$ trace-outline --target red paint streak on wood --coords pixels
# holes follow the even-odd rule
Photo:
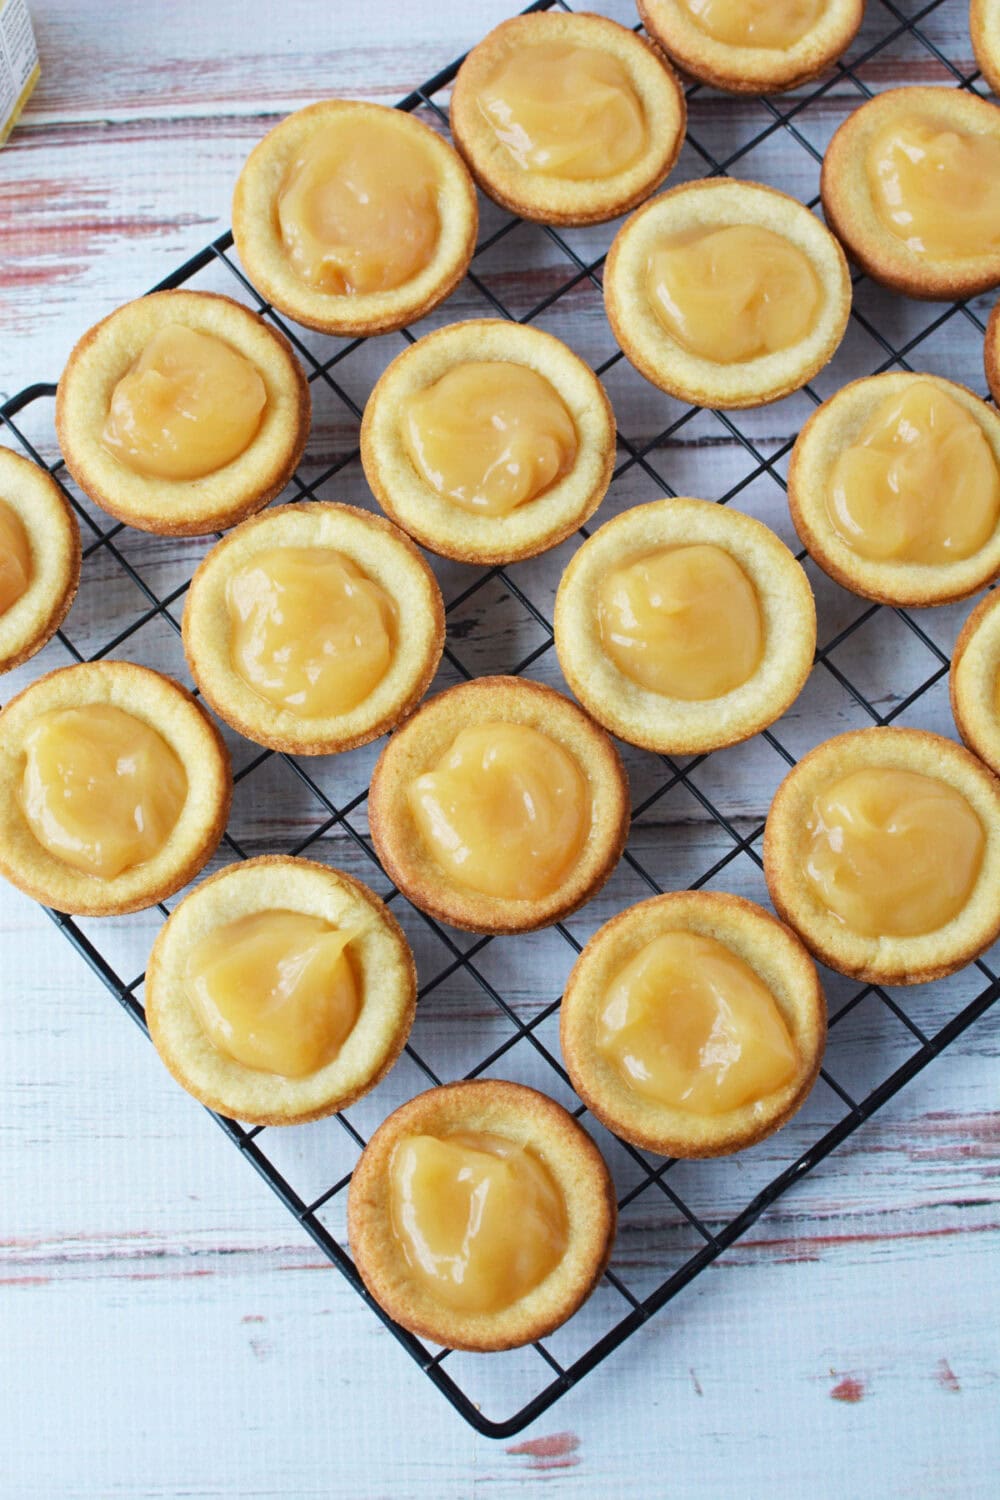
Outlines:
[[[581,1462],[577,1451],[580,1441],[574,1433],[567,1431],[524,1441],[507,1447],[506,1452],[511,1455],[528,1457],[531,1461],[528,1466],[531,1471],[540,1472],[576,1466]]]
[[[917,1138],[907,1149],[912,1160],[970,1160],[987,1162],[1000,1168],[1000,1112],[989,1112],[973,1115],[964,1115],[958,1112],[936,1112],[928,1115],[918,1123]]]
[[[264,1323],[266,1319],[265,1315],[255,1314],[249,1314],[243,1316],[241,1320],[242,1324],[260,1323]]]
[[[29,1248],[34,1249],[52,1242],[45,1237],[29,1236],[0,1238],[0,1250]],[[59,1235],[57,1243],[70,1243],[93,1242],[97,1237],[81,1232],[79,1233],[64,1233]],[[150,1240],[155,1237],[148,1231],[121,1231],[114,1236],[117,1241],[131,1240]]]
[[[48,118],[131,111],[144,118],[154,111],[210,110],[220,116],[228,107],[243,114],[248,106],[247,78],[254,78],[253,95],[268,102],[275,100],[276,112],[285,113],[296,104],[315,100],[320,79],[342,78],[348,70],[357,83],[336,87],[324,86],[324,97],[383,98],[391,104],[410,91],[414,78],[429,77],[451,59],[436,46],[406,48],[406,72],[399,71],[399,51],[390,45],[366,47],[357,46],[293,53],[276,46],[273,52],[229,53],[223,57],[168,56],[157,60],[128,47],[106,48],[92,43],[82,61],[78,37],[69,32],[51,34],[52,48],[47,47],[41,82],[24,115],[21,128],[44,128]]]
[[[831,1398],[838,1401],[849,1404],[856,1404],[862,1401],[867,1393],[867,1386],[862,1378],[848,1375],[842,1378],[830,1391]]]
[[[229,117],[160,118],[114,124],[77,122],[65,125],[40,125],[19,129],[4,148],[5,153],[18,153],[24,156],[40,151],[50,156],[53,147],[67,147],[81,152],[85,157],[104,141],[115,147],[170,142],[197,142],[204,152],[210,149],[215,138],[257,143],[277,117],[282,117],[287,111],[269,108],[266,112]]]
[[[925,1229],[859,1232],[831,1235],[810,1236],[807,1241],[799,1237],[774,1239],[743,1239],[734,1246],[734,1251],[745,1250],[774,1251],[792,1247],[788,1259],[814,1259],[824,1249],[853,1244],[878,1243],[899,1240],[922,1240],[981,1232],[993,1233],[1000,1230],[1000,1221],[984,1224],[942,1226]]]
[[[75,281],[84,275],[93,261],[115,241],[125,240],[143,242],[175,236],[199,224],[215,226],[215,222],[184,211],[171,215],[120,215],[108,190],[100,188],[87,188],[70,178],[37,178],[0,185],[0,292],[5,310],[13,312],[18,304],[1,295]]]
[[[938,1363],[936,1373],[937,1380],[942,1389],[954,1393],[960,1393],[961,1389],[960,1383],[946,1358],[941,1358]]]
[[[0,1286],[39,1286],[49,1284],[53,1278],[43,1275],[25,1275],[0,1278]]]
[[[214,1268],[205,1267],[193,1269],[167,1272],[170,1279],[177,1280],[181,1279],[202,1278],[213,1276],[215,1272]],[[162,1279],[162,1273],[157,1271],[133,1271],[126,1273],[125,1279],[136,1281],[150,1281]]]

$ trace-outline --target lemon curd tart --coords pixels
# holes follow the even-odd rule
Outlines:
[[[639,14],[647,31],[691,78],[732,93],[760,95],[792,89],[824,72],[849,46],[860,26],[864,12],[864,0],[638,0]]]
[[[392,1066],[407,1040],[415,1010],[416,978],[412,953],[398,923],[372,890],[340,871],[302,858],[266,856],[231,865],[198,885],[173,911],[157,937],[149,961],[144,995],[150,1032],[164,1062],[184,1088],[208,1107],[248,1122],[275,1125],[299,1123],[333,1113],[367,1092]]]
[[[55,480],[42,468],[4,447],[0,447],[0,672],[11,670],[39,652],[60,626],[71,606],[79,583],[81,556],[80,532],[74,513]]]
[[[467,562],[492,565],[532,556],[557,544],[583,525],[605,497],[615,460],[615,418],[600,380],[568,346],[540,329],[491,318],[454,324],[424,336],[394,359],[377,382],[366,405],[361,433],[362,460],[369,485],[385,513],[419,542],[436,553]]]
[[[329,754],[369,742],[403,719],[424,695],[437,668],[444,642],[444,608],[437,582],[415,545],[385,519],[339,503],[314,502],[280,506],[243,524],[211,549],[197,569],[187,596],[181,628],[191,672],[206,699],[226,722],[257,743],[294,754]]]
[[[799,202],[773,189],[752,183],[712,178],[669,190],[635,212],[616,233],[604,271],[605,306],[615,336],[627,359],[654,385],[691,404],[732,409],[763,405],[802,387],[830,360],[844,335],[851,304],[851,283],[842,250],[825,226]]]
[[[889,604],[923,606],[950,602],[975,592],[1000,572],[1000,417],[967,388],[926,373],[892,372],[856,381],[842,388],[814,412],[796,440],[789,466],[788,495],[794,527],[815,561],[835,580],[857,594]]]
[[[1000,108],[972,92],[950,88],[918,86],[887,90],[859,107],[840,125],[825,152],[821,180],[824,217],[853,260],[878,282],[913,297],[933,300],[966,298],[1000,285]]]
[[[597,1118],[632,1144],[660,1154],[687,1158],[722,1155],[745,1148],[778,1129],[804,1102],[819,1072],[826,1035],[826,1008],[815,965],[798,937],[766,911],[741,897],[699,890],[658,896],[622,911],[589,939],[567,982],[560,1013],[561,1046],[574,1087]]]
[[[1000,0],[971,0],[969,16],[970,30],[976,61],[993,94],[1000,92]]]
[[[518,16],[499,25],[469,53],[456,76],[449,117],[457,145],[484,193],[520,217],[553,224],[582,225],[617,217],[647,197],[672,169],[684,140],[686,109],[681,86],[660,51],[628,29],[601,16],[550,11]]]
[[[595,1144],[565,1109],[534,1089],[501,1080],[476,1080],[431,1089],[398,1108],[374,1133],[356,1166],[349,1190],[348,1225],[351,1250],[364,1282],[381,1307],[407,1329],[444,1346],[480,1351],[510,1349],[542,1337],[566,1321],[588,1297],[608,1264],[616,1222],[615,1194],[610,1174]]]
[[[190,882],[211,856],[226,825],[232,788],[228,753],[212,721],[185,689],[155,671],[128,662],[104,660],[59,669],[36,681],[8,703],[0,716],[0,873],[31,896],[61,911],[97,916],[143,910]]]
[[[820,745],[803,758],[779,786],[768,815],[764,841],[765,874],[774,907],[818,958],[833,968],[867,982],[895,985],[915,984],[952,974],[990,946],[1000,933],[1000,783],[973,754],[952,741],[919,729],[875,728],[846,733]]]
[[[374,770],[368,799],[372,842],[387,873],[417,907],[454,926],[480,932],[525,932],[550,924],[586,902],[606,882],[624,847],[629,821],[628,790],[624,769],[609,738],[582,710],[554,690],[519,677],[485,677],[450,689],[429,700],[390,738]]]
[[[954,649],[949,680],[952,710],[956,725],[964,742],[995,774],[1000,775],[1000,590],[986,596],[971,613],[959,636]]]
[[[119,308],[87,332],[75,346],[58,385],[56,428],[68,469],[85,493],[106,512],[137,529],[171,535],[202,535],[230,527],[272,501],[287,484],[303,452],[309,429],[311,406],[307,382],[286,338],[241,304],[217,294],[174,290],[154,293]]]
[[[605,523],[573,556],[560,581],[554,616],[555,645],[565,678],[583,705],[604,726],[627,742],[665,753],[696,754],[747,739],[780,717],[800,693],[812,666],[816,634],[815,603],[806,574],[777,536],[760,522],[733,509],[691,498],[671,498],[640,505]]]
[[[464,275],[474,249],[478,218],[474,185],[461,159],[449,143],[409,113],[379,105],[345,100],[326,100],[296,111],[271,130],[254,149],[240,173],[233,199],[233,233],[239,255],[252,283],[274,306],[303,325],[326,333],[361,336],[389,331],[421,318],[447,297]]]
[[[1000,394],[1000,301],[993,308],[987,323],[983,351],[984,370],[989,388],[995,404]]]

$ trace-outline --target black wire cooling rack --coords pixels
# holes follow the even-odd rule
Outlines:
[[[235,808],[216,863],[267,852],[309,853],[362,876],[393,904],[416,951],[421,982],[417,1021],[405,1056],[375,1092],[335,1119],[281,1131],[218,1117],[220,1127],[459,1413],[482,1433],[514,1434],[552,1405],[736,1241],[754,1222],[991,1006],[1000,993],[995,952],[942,984],[895,992],[823,973],[830,1004],[830,1041],[822,1077],[802,1113],[774,1138],[733,1159],[698,1164],[652,1158],[607,1135],[573,1095],[558,1055],[558,996],[584,939],[616,909],[661,889],[712,886],[766,900],[759,847],[770,793],[800,754],[832,733],[863,724],[911,723],[953,734],[945,690],[950,648],[967,608],[917,612],[871,606],[834,586],[806,560],[818,599],[821,643],[809,686],[786,718],[747,746],[683,760],[625,750],[635,799],[632,834],[620,868],[603,894],[581,913],[545,933],[498,939],[454,933],[410,907],[380,872],[367,832],[366,787],[377,747],[315,762],[274,755],[231,736],[236,784]],[[474,1357],[431,1347],[392,1323],[366,1293],[347,1248],[344,1204],[352,1167],[372,1130],[403,1099],[446,1078],[483,1075],[515,1077],[561,1098],[594,1133],[616,1175],[621,1218],[615,1256],[594,1297],[562,1330],[522,1351]],[[926,368],[981,386],[982,307],[972,304],[920,305],[890,296],[858,276],[850,332],[833,365],[809,389],[774,408],[734,415],[680,406],[636,377],[613,344],[600,301],[601,267],[613,227],[563,232],[527,225],[484,203],[484,233],[469,277],[447,306],[416,330],[476,314],[516,318],[565,335],[608,384],[621,430],[619,463],[601,518],[643,499],[679,492],[738,502],[793,541],[782,491],[791,439],[812,407],[847,379],[893,367]],[[688,89],[690,129],[674,181],[726,172],[784,187],[815,208],[822,149],[842,115],[890,82],[930,81],[986,91],[950,58],[967,9],[957,0],[908,5],[869,0],[867,21],[846,60],[817,86],[776,100],[727,100],[698,86]],[[37,383],[2,405],[0,419],[12,442],[51,471],[76,507],[85,531],[83,600],[41,660],[43,666],[123,654],[186,677],[177,619],[188,581],[207,543],[145,537],[108,522],[73,486],[57,453],[51,419],[55,385]],[[357,427],[370,383],[413,331],[372,341],[326,339],[289,326],[243,276],[227,232],[159,284],[227,290],[283,330],[307,368],[316,411],[313,440],[285,499],[340,498],[371,505],[358,462]],[[448,645],[438,687],[488,671],[525,672],[560,684],[549,622],[555,585],[574,543],[526,564],[478,571],[436,562],[448,604]],[[89,922],[52,911],[52,919],[142,1028],[142,974],[131,980],[169,903],[144,916]],[[456,61],[399,105],[446,130],[446,99]]]

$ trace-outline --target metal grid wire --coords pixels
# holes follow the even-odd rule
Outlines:
[[[490,962],[497,939],[455,934],[416,910],[405,914],[435,938],[436,972],[423,973],[417,1019],[453,978],[470,1010],[504,1017],[503,1039],[473,1057],[434,1066],[412,1040],[403,1098],[448,1076],[522,1075],[567,1102],[600,1140],[620,1182],[621,1250],[591,1302],[561,1331],[519,1354],[467,1357],[429,1346],[389,1321],[365,1291],[346,1246],[344,1199],[353,1163],[378,1119],[355,1108],[337,1117],[347,1149],[342,1158],[325,1135],[320,1152],[322,1190],[293,1183],[297,1154],[287,1143],[307,1126],[281,1132],[218,1117],[219,1125],[322,1250],[467,1421],[492,1436],[512,1435],[541,1414],[735,1242],[763,1213],[996,1001],[1000,980],[985,960],[967,970],[957,991],[941,991],[931,1027],[914,1020],[906,1003],[878,986],[831,982],[830,1041],[863,1010],[889,1020],[905,1044],[850,1088],[825,1066],[826,1109],[804,1112],[780,1137],[793,1145],[787,1160],[762,1157],[764,1180],[750,1171],[736,1187],[738,1210],[719,1217],[723,1164],[712,1162],[706,1182],[684,1178],[685,1163],[653,1158],[601,1132],[574,1095],[556,1050],[557,992],[527,1012],[510,990],[511,968]],[[869,605],[841,626],[817,651],[818,674],[828,673],[865,723],[892,724],[946,677],[949,659],[928,622],[905,610]],[[686,793],[698,826],[687,885],[726,884],[744,859],[760,885],[762,820],[723,810],[719,777],[698,776],[710,757],[684,759],[646,755],[623,867],[632,883],[630,900],[665,889],[654,856],[662,832],[643,837],[651,815],[674,827],[664,807],[674,793]],[[944,54],[933,35],[934,14],[949,0],[931,0],[907,16],[892,0],[872,0],[868,24],[851,55],[814,89],[777,100],[756,100],[757,126],[729,155],[710,148],[695,122],[688,132],[696,176],[731,173],[780,131],[793,140],[814,166],[822,159],[808,126],[830,90],[849,88],[862,100],[873,92],[863,76],[867,65],[896,44],[940,69],[961,89],[977,84]],[[768,442],[754,427],[752,416],[683,408],[652,436],[628,437],[630,411],[617,400],[621,450],[610,498],[623,494],[631,477],[650,481],[656,494],[676,493],[659,468],[663,456],[677,453],[684,429],[701,417],[716,426],[696,442],[702,463],[720,443],[742,454],[749,467],[718,499],[725,505],[765,477],[783,489],[783,462],[793,444]],[[45,464],[64,488],[83,521],[85,571],[99,551],[138,589],[143,605],[126,626],[104,639],[75,642],[65,630],[58,639],[74,661],[117,655],[151,621],[179,633],[178,613],[196,557],[187,556],[183,581],[163,592],[130,557],[126,527],[106,524],[73,490],[60,459]],[[286,826],[275,843],[288,854],[319,853],[322,841],[333,840],[338,864],[350,853],[373,884],[380,874],[364,821],[368,777],[345,801],[334,796],[318,765],[255,748],[234,773],[238,787],[269,761],[284,762],[317,811],[295,838]],[[516,674],[555,663],[550,618],[529,594],[522,567],[480,570],[448,599],[450,680],[477,676],[463,661],[490,632],[489,621],[468,621],[464,607],[477,602],[489,616],[501,598],[529,624],[535,643],[520,659],[491,665]],[[286,322],[259,297],[240,270],[227,232],[159,284],[172,289],[212,271],[292,340],[315,391],[346,410],[354,427],[362,412],[340,371],[364,341],[341,342],[331,356]],[[549,243],[548,291],[516,315],[529,324],[582,290],[599,300],[601,270],[610,230],[596,256],[566,233],[535,225],[536,245]],[[879,630],[896,653],[893,616],[926,661],[908,692],[883,712],[863,678],[866,652],[843,651],[866,627]],[[979,341],[985,326],[976,309],[962,302],[934,309],[913,336],[893,337],[856,297],[852,317],[878,351],[865,373],[904,368],[918,347],[955,320]],[[142,976],[127,980],[99,934],[65,914],[51,912],[54,921],[138,1024],[144,1027]],[[497,224],[480,243],[468,279],[489,315],[516,316],[487,266],[491,252],[517,230],[521,221],[496,214]],[[28,408],[52,404],[53,384],[32,385],[0,408],[2,424],[18,446],[40,463],[48,444],[26,430]],[[318,472],[294,477],[288,499],[308,500],[357,465],[358,447],[349,445]],[[444,97],[458,61],[403,100],[399,106],[447,127]],[[693,121],[727,120],[725,103],[697,85],[687,90]],[[797,759],[780,726],[763,734],[781,773]],[[569,920],[556,926],[564,973],[582,945]],[[223,861],[263,851],[231,831],[224,837]],[[607,381],[624,357],[616,350],[594,366]],[[409,904],[383,879],[384,894],[402,917]],[[807,387],[806,397],[818,404],[821,392]],[[638,1235],[648,1254],[633,1254]]]

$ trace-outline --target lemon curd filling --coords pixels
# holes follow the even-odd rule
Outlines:
[[[550,382],[530,368],[507,361],[473,361],[455,366],[432,385],[407,397],[402,408],[403,443],[414,467],[432,489],[467,512],[489,516],[504,516],[546,492],[572,468],[579,445],[573,419]]]
[[[389,1167],[391,1228],[415,1282],[441,1304],[468,1313],[501,1312],[538,1287],[560,1262],[568,1245],[568,1221],[564,1196],[544,1162],[533,1151],[493,1133],[466,1131],[440,1137],[428,1134],[404,1136],[395,1147]]]
[[[800,1062],[797,1048],[771,990],[742,958],[714,938],[687,931],[670,931],[648,942],[615,977],[597,1020],[597,1047],[631,1089],[657,1104],[703,1116],[715,1116],[762,1100],[784,1086],[795,1074]]]
[[[828,0],[677,0],[681,7],[700,30],[715,40],[730,46],[787,50],[800,41],[823,16]]]
[[[31,580],[32,572],[30,543],[19,515],[7,504],[0,499],[0,616],[6,613],[25,593]]]
[[[366,115],[362,121],[344,115],[311,134],[291,164],[278,193],[276,207],[278,228],[291,267],[303,281],[320,291],[340,295],[373,294],[392,290],[415,278],[432,260],[440,238],[439,173],[427,147],[393,123]]]
[[[82,708],[53,709],[37,717],[25,738],[25,762],[20,791],[22,811],[35,838],[53,857],[86,874],[111,879],[155,856],[166,842],[184,806],[188,789],[187,774],[176,754],[158,732],[129,713],[110,705],[92,704]]]
[[[226,595],[230,621],[230,654],[235,671],[261,699],[306,719],[345,714],[367,698],[385,675],[393,659],[398,635],[397,609],[394,600],[350,559],[333,548],[283,547],[259,551],[228,581]]]
[[[652,250],[646,266],[645,289],[650,304],[662,328],[691,354],[721,364],[742,363],[795,346],[815,328],[822,300],[821,284],[808,257],[785,237],[758,225],[731,225],[718,228],[688,230],[665,238]]]
[[[855,932],[870,937],[911,937],[936,931],[958,915],[970,897],[981,869],[985,846],[984,831],[978,815],[960,791],[933,777],[907,770],[873,767],[852,772],[818,793],[808,819],[804,864],[806,877],[815,897],[836,919]]]
[[[478,97],[479,110],[499,141],[522,170],[572,180],[609,178],[629,168],[647,146],[648,129],[642,104],[625,66],[609,53],[564,42],[546,41],[509,50],[482,85]]]
[[[349,944],[359,934],[353,929],[341,930],[322,919],[296,911],[273,909],[253,913],[226,923],[209,932],[191,950],[184,971],[184,989],[213,1046],[223,1055],[252,1069],[295,1079],[312,1074],[335,1059],[354,1026],[360,1010],[359,986],[349,956]]]
[[[462,729],[434,768],[415,779],[407,789],[408,804],[421,840],[440,868],[460,887],[494,898],[541,899],[557,889],[584,847],[590,828],[590,801],[586,777],[573,756],[545,733],[524,724],[491,722]]]
[[[257,433],[267,401],[266,385],[254,365],[222,339],[180,324],[167,324],[153,335],[131,367],[115,386],[101,436],[102,446],[129,469],[140,475],[177,481],[194,480],[213,473],[231,463],[245,451]]]
[[[933,565],[966,558],[980,549],[995,531],[1000,514],[1000,479],[994,454],[979,424],[955,399],[930,382],[918,381],[880,403],[849,447],[836,458],[827,497],[827,511],[835,530],[853,551],[866,558]]]
[[[604,651],[629,679],[652,692],[689,701],[702,701],[720,697],[745,683],[758,668],[764,649],[764,627],[757,590],[738,562],[727,551],[710,543],[659,549],[609,571],[599,582],[597,592],[598,623]]]
[[[935,258],[960,259],[1000,250],[1000,139],[942,127],[935,122],[917,115],[891,121],[874,135],[867,152],[867,173],[874,206],[883,226],[915,253]]]

